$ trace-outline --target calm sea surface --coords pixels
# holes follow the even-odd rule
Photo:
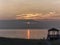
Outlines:
[[[27,39],[28,38],[27,34],[28,36],[28,29],[0,29],[0,37],[4,37],[13,38],[23,38]],[[30,31],[30,39],[35,39],[46,38],[48,33],[48,29],[29,29]]]

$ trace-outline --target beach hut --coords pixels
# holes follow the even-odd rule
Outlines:
[[[60,38],[59,30],[55,28],[52,28],[48,30],[48,32],[47,39],[51,40],[55,40]]]

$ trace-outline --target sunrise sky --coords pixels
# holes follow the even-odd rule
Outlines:
[[[0,20],[16,20],[17,19],[18,20],[19,19],[20,20],[20,19],[34,19],[34,20],[38,20],[39,19],[39,20],[45,20],[46,19],[46,20],[49,20],[49,21],[55,19],[55,20],[60,20],[60,0],[0,0]],[[45,30],[44,30],[44,33],[43,30],[41,31],[41,30],[39,30],[37,31],[37,30],[32,30],[30,31],[31,33],[30,34],[28,30],[25,30],[24,31],[19,29],[18,31],[16,30],[15,31],[10,30],[10,31],[4,31],[4,30],[0,30],[0,37],[4,36],[3,37],[17,37],[17,38],[28,38],[29,35],[29,38],[31,38],[32,39],[33,38],[33,39],[36,38],[36,39],[39,38],[39,39],[43,37],[46,37],[47,34],[47,31],[45,32]],[[60,28],[60,24],[59,21],[58,22],[51,22],[51,23],[50,22],[42,22],[40,21],[40,23],[37,24],[37,25],[40,24],[40,26],[41,28],[44,29],[45,27],[50,28],[50,27],[57,27]],[[2,26],[2,27],[5,26],[6,27],[6,25],[8,26],[8,25],[10,25],[9,21],[8,23],[4,22],[3,23],[1,22],[0,26]],[[15,23],[14,24],[12,22],[11,25],[12,27],[15,25]],[[21,23],[23,28],[23,27],[24,24],[23,23]],[[18,21],[18,24],[20,24],[19,21]],[[20,27],[21,25],[19,25]],[[18,25],[16,24],[16,25]],[[30,36],[32,36],[30,37]],[[6,23],[6,24],[5,23]],[[5,24],[5,25],[4,24]],[[34,25],[34,24],[33,24]],[[13,26],[12,26],[13,25]],[[47,29],[48,30],[48,29]],[[27,31],[28,31],[28,32]]]
[[[0,20],[9,20],[22,19],[60,19],[60,0],[0,0]]]

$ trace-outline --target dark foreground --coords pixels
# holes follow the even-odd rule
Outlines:
[[[40,40],[36,39],[32,39],[28,40],[29,39],[23,39],[11,38],[6,38],[0,37],[0,45],[48,45],[45,39],[38,39]],[[56,45],[60,45],[60,41],[56,40],[57,41],[51,41],[52,43],[52,45]],[[57,43],[58,43],[59,44],[57,44]]]

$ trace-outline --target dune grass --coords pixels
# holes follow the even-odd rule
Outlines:
[[[45,41],[46,40],[40,39],[28,39],[30,40],[26,39],[22,39],[12,38],[5,38],[1,37],[0,40],[0,45],[47,45]]]
[[[28,39],[30,40],[26,39],[22,39],[12,38],[6,38],[0,37],[0,45],[48,45],[46,41],[46,39]],[[53,44],[51,45],[60,45],[60,39],[59,40],[55,40],[49,41]]]
[[[52,41],[52,45],[60,45],[60,39],[58,40],[54,40]]]

